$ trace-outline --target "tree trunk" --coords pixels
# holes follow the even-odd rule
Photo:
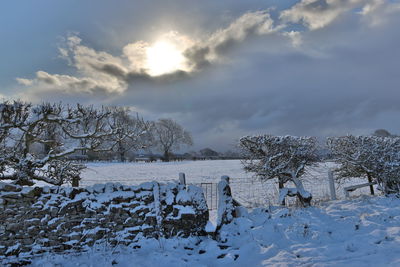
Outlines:
[[[163,157],[165,162],[169,162],[170,160],[170,155],[169,151],[164,151],[164,156]]]
[[[125,153],[122,142],[118,142],[118,151],[120,155],[120,160],[121,162],[125,162]]]
[[[368,182],[371,183],[372,183],[372,178],[370,173],[367,173]],[[368,186],[370,187],[370,191],[371,195],[374,195],[374,190],[373,185]]]
[[[120,160],[121,162],[125,162],[125,153],[124,152],[120,152]]]
[[[294,176],[292,176],[292,179],[291,179],[295,185],[297,190],[297,196],[299,200],[303,207],[307,207],[311,206],[312,194],[307,191],[304,188],[302,183],[300,179]]]
[[[79,179],[80,181],[79,177],[73,177],[72,180],[72,187],[79,187]]]
[[[284,187],[284,184],[281,178],[278,178],[279,189],[279,193]],[[285,206],[286,205],[285,200],[284,198],[281,203],[282,206]]]

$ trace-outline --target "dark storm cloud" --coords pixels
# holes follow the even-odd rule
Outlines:
[[[98,65],[92,64],[91,67],[95,70],[99,71],[110,76],[113,76],[120,79],[126,79],[126,71],[117,65],[113,64],[106,64]],[[138,78],[140,78],[139,74],[137,74],[138,76]]]

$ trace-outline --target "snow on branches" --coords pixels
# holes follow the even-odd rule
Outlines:
[[[349,135],[340,137],[331,137],[327,139],[327,144],[332,152],[335,159],[341,165],[336,171],[339,178],[345,178],[367,176],[370,181],[375,180],[378,184],[385,194],[400,192],[400,137],[364,136],[355,136]]]
[[[74,106],[46,103],[35,105],[18,101],[0,103],[0,179],[11,180],[20,185],[32,185],[34,180],[38,180],[57,185],[70,182],[72,178],[78,178],[83,166],[68,160],[68,156],[78,152],[87,151],[111,151],[125,138],[136,140],[146,133],[148,125],[142,121],[138,122],[131,130],[123,130],[113,117],[116,111],[109,108],[95,108],[91,106],[85,106],[78,104]]]
[[[317,159],[316,151],[317,147],[317,139],[312,137],[278,136],[264,135],[258,136],[246,136],[241,138],[239,144],[245,154],[246,160],[243,161],[245,171],[253,172],[262,179],[267,180],[277,178],[280,184],[281,189],[286,182],[292,181],[296,187],[296,194],[303,206],[309,206],[312,198],[311,194],[304,189],[301,178],[305,171],[305,167],[314,163]]]
[[[136,116],[131,116],[129,108],[123,107],[112,107],[108,109],[112,112],[110,117],[111,121],[111,128],[116,131],[113,136],[113,140],[115,143],[113,150],[118,154],[121,162],[125,162],[125,154],[130,150],[137,150],[141,149],[146,148],[152,145],[153,141],[153,137],[151,132],[152,124],[149,122],[145,121],[136,114]]]

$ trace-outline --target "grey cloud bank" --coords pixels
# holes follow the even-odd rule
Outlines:
[[[283,10],[250,11],[243,9],[242,14],[198,40],[193,36],[193,43],[188,44],[184,52],[188,64],[186,69],[158,76],[150,76],[140,60],[140,50],[123,50],[122,55],[96,50],[85,44],[85,36],[69,35],[59,53],[76,71],[71,74],[53,74],[45,70],[38,71],[33,79],[19,78],[18,82],[24,87],[22,94],[37,101],[50,100],[78,101],[101,104],[124,105],[132,106],[147,118],[170,117],[175,118],[193,133],[196,148],[208,146],[227,150],[241,135],[256,133],[307,135],[323,136],[350,133],[369,133],[378,128],[386,128],[392,132],[400,133],[400,91],[400,65],[400,34],[397,28],[400,23],[400,5],[398,1],[368,0],[336,0],[303,0]]]

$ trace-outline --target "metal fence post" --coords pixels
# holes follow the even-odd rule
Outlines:
[[[330,188],[331,200],[336,200],[337,198],[336,199],[336,194],[334,180],[332,169],[331,171],[329,168],[328,172],[329,188]]]

